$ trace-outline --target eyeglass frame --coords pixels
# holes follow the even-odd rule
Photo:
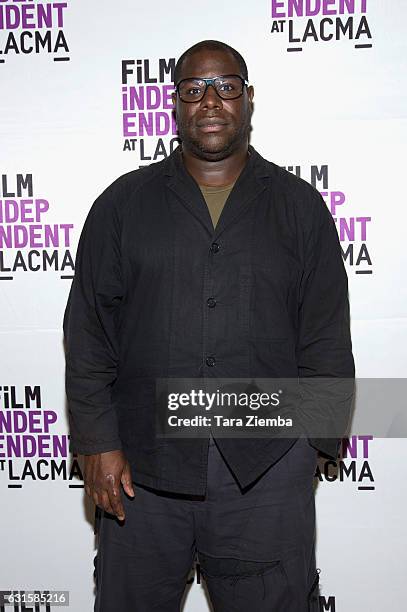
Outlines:
[[[249,85],[249,81],[245,79],[240,75],[236,74],[229,74],[227,75],[219,75],[215,77],[210,78],[198,77],[189,77],[182,79],[176,84],[175,88],[181,101],[185,103],[193,103],[200,102],[204,98],[206,93],[209,86],[212,86],[218,96],[223,100],[235,100],[243,95],[244,87]],[[214,80],[221,78],[226,78],[228,77],[237,77],[241,80],[242,84],[242,89],[241,93],[237,96],[232,98],[223,98],[218,92],[214,84]],[[195,79],[196,80],[200,80],[205,82],[205,88],[203,94],[199,100],[187,100],[182,99],[179,91],[179,87],[182,82]]]

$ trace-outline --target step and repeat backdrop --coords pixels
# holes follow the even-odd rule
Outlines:
[[[223,40],[239,50],[246,59],[256,97],[251,142],[261,154],[318,187],[335,219],[349,280],[353,340],[357,377],[367,379],[405,379],[407,362],[406,251],[403,243],[407,218],[405,187],[406,139],[406,38],[407,8],[404,0],[231,0],[198,2],[72,0],[53,2],[0,0],[1,163],[0,172],[0,339],[0,591],[69,591],[69,611],[88,612],[94,608],[93,562],[97,541],[94,534],[94,507],[83,492],[83,458],[70,455],[64,385],[63,314],[75,268],[75,254],[82,225],[93,201],[116,177],[132,169],[161,160],[179,145],[171,108],[172,77],[176,60],[188,46],[204,39]],[[335,612],[402,610],[406,608],[407,530],[405,519],[407,442],[403,437],[379,437],[369,425],[344,439],[337,462],[320,459],[315,479],[317,514],[317,565],[320,569],[320,609]],[[197,566],[191,576],[183,610],[199,612],[210,610]],[[0,610],[53,610],[53,605],[2,606]],[[385,414],[391,403],[384,398],[380,407]]]

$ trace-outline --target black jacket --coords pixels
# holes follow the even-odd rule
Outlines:
[[[89,454],[122,448],[131,464],[134,480],[155,488],[193,494],[205,494],[208,439],[155,439],[155,377],[341,377],[353,379],[355,373],[350,334],[347,277],[334,221],[320,194],[312,186],[263,158],[251,145],[251,154],[226,203],[215,230],[200,189],[184,167],[179,148],[163,161],[123,175],[105,190],[94,203],[84,225],[77,252],[76,269],[64,318],[66,349],[66,387],[69,409],[71,452]],[[296,439],[219,439],[218,444],[242,486],[248,485],[289,449]],[[333,458],[337,457],[339,438],[309,439],[312,445]],[[216,299],[216,307],[208,307],[208,298]]]

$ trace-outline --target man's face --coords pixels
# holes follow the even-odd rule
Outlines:
[[[218,161],[229,156],[247,141],[252,111],[253,87],[244,87],[242,97],[230,100],[221,99],[213,87],[209,85],[202,100],[198,102],[184,103],[177,94],[172,95],[175,106],[178,132],[184,146],[195,156],[210,161]],[[222,51],[212,51],[203,49],[186,58],[183,64],[180,79],[194,77],[202,77],[209,78],[224,75],[230,75],[234,74],[242,76],[238,62],[230,53]]]

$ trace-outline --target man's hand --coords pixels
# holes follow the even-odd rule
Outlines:
[[[117,516],[119,520],[124,520],[125,514],[121,499],[120,486],[120,482],[122,484],[125,492],[132,497],[135,495],[132,483],[130,466],[122,450],[112,451],[85,456],[85,490],[88,495],[93,498],[95,504],[110,513]]]

